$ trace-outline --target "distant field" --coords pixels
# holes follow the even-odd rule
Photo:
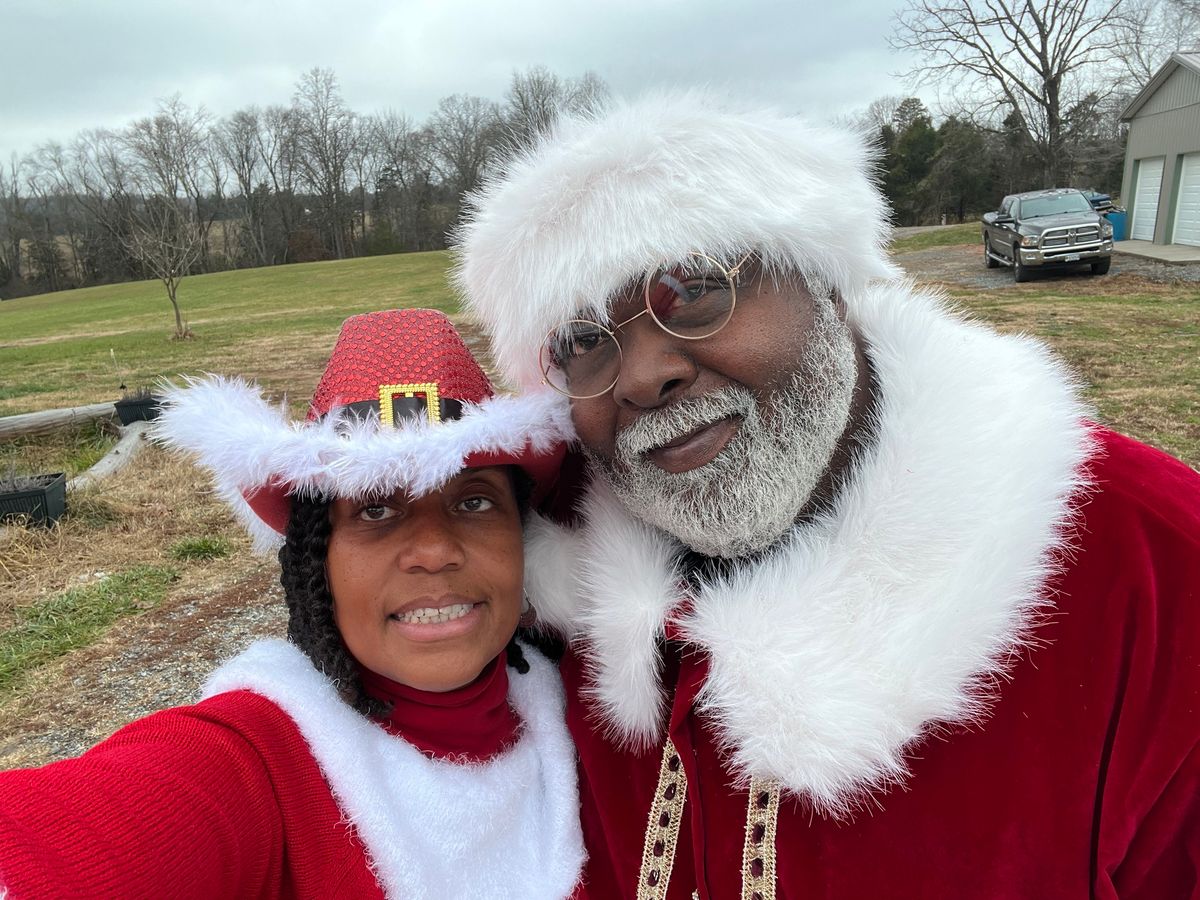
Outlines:
[[[937,247],[971,243],[981,240],[981,225],[977,222],[968,222],[959,225],[908,235],[896,239],[892,244],[893,252],[900,253]]]
[[[215,372],[245,374],[275,391],[284,388],[307,395],[333,343],[339,323],[349,315],[377,309],[424,306],[453,311],[456,304],[444,279],[449,257],[444,251],[260,268],[189,277],[179,287],[179,302],[196,338],[181,342],[170,340],[174,322],[162,284],[148,281],[102,286],[0,302],[0,415],[117,399],[122,379],[131,388],[181,373]]]

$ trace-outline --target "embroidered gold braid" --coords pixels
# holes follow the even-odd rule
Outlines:
[[[655,796],[649,814],[637,891],[637,900],[662,900],[666,895],[674,860],[687,788],[687,779],[678,752],[671,741],[667,740],[664,746]]]
[[[750,781],[742,870],[742,900],[776,900],[776,835],[780,797],[780,791],[777,785],[765,779],[754,777]]]

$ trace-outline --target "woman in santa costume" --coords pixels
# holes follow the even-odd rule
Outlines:
[[[583,857],[573,748],[564,725],[562,689],[554,665],[514,638],[523,604],[522,513],[554,477],[571,426],[544,398],[498,396],[448,319],[433,310],[400,310],[347,319],[303,424],[292,424],[243,381],[212,377],[168,394],[159,434],[168,444],[195,453],[262,545],[278,544],[291,639],[259,642],[214,672],[196,705],[163,711],[131,724],[78,759],[0,774],[0,897],[257,897],[576,898]]]

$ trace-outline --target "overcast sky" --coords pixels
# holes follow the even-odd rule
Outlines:
[[[184,101],[223,116],[243,106],[288,102],[300,73],[317,65],[335,70],[348,105],[361,114],[392,108],[421,121],[444,95],[466,92],[500,100],[513,70],[541,63],[563,77],[594,70],[620,95],[635,95],[645,87],[707,85],[769,101],[818,121],[851,114],[882,95],[911,93],[895,75],[907,63],[885,43],[901,0],[591,0],[392,0],[388,3],[357,0],[0,0],[0,160],[49,139],[66,141],[84,127],[119,127],[154,110],[156,100],[180,92]]]

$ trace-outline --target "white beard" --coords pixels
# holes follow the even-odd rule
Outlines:
[[[803,511],[830,464],[848,422],[857,373],[854,345],[849,327],[839,319],[830,300],[816,299],[813,332],[791,380],[763,403],[741,385],[731,385],[710,394],[648,412],[617,435],[615,460],[604,460],[588,453],[600,473],[633,516],[670,534],[695,551],[709,557],[738,558],[761,551],[782,538]],[[709,464],[674,475],[648,461],[645,453],[699,427],[732,415],[741,416],[742,424],[726,447]]]

